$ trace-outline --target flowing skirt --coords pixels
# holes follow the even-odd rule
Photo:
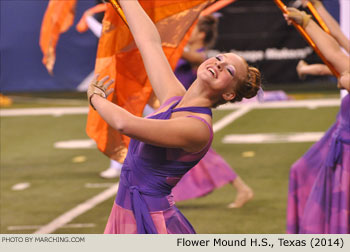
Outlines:
[[[150,213],[156,228],[159,234],[195,234],[195,231],[192,226],[188,221],[176,207],[173,206],[163,211],[156,211]],[[114,203],[104,233],[107,234],[137,234],[137,230],[136,221],[134,215],[132,211],[124,208]]]
[[[328,130],[322,139],[311,147],[304,156],[299,159],[292,167],[290,172],[287,214],[287,233],[350,233],[350,127],[343,127],[338,117],[337,122]],[[339,159],[334,166],[327,165],[327,161],[328,155],[335,151],[334,141],[335,137],[342,140],[337,143],[341,150]]]
[[[186,173],[172,190],[172,194],[175,202],[191,199],[203,196],[224,185],[233,181],[237,176],[228,163],[218,154],[211,148],[210,148],[207,153],[196,166]]]

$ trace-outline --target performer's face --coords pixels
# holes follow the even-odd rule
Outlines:
[[[220,54],[215,57],[210,58],[202,63],[199,67],[197,73],[197,77],[206,84],[207,84],[209,88],[216,91],[220,94],[231,94],[231,95],[233,100],[235,93],[234,95],[235,86],[239,81],[244,79],[247,74],[247,63],[239,56],[230,52],[225,54]],[[231,97],[224,97],[225,100],[230,100]]]

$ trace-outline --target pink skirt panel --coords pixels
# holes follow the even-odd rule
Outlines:
[[[330,144],[331,136],[334,132],[336,128],[336,124],[334,124],[325,134],[320,141],[316,143],[298,160],[292,165],[289,176],[289,189],[288,196],[287,219],[287,233],[293,234],[301,232],[302,225],[302,221],[304,214],[306,205],[320,169],[325,161],[328,151],[327,145],[328,147]]]
[[[137,234],[137,230],[136,221],[133,214],[132,210],[125,209],[114,203],[104,233],[107,234]],[[151,216],[159,234],[167,234],[167,231],[163,214],[160,210],[159,212],[151,212]]]
[[[196,233],[191,225],[187,220],[175,206],[173,206],[168,209],[164,211],[151,212],[151,217],[159,234],[175,234],[184,233],[191,234]],[[123,208],[115,203],[114,204],[108,220],[106,227],[104,231],[105,234],[137,234],[137,228],[135,219],[132,211],[124,208]]]
[[[186,173],[172,190],[175,202],[191,199],[203,196],[224,185],[233,181],[237,176],[237,175],[226,161],[218,154],[211,148],[210,148],[207,153],[196,166]]]

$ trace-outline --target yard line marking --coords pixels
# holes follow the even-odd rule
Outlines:
[[[247,106],[250,106],[256,109],[282,108],[291,108],[306,107],[313,108],[320,107],[339,106],[341,102],[340,99],[315,99],[311,100],[297,100],[279,101],[275,101],[260,103],[256,102],[252,102],[234,103],[236,104],[229,103],[221,106],[216,109],[220,110],[230,110],[239,108]],[[59,116],[67,114],[87,114],[90,108],[86,107],[53,107],[51,108],[34,108],[12,109],[0,109],[0,117],[11,116],[27,116],[48,115]]]
[[[87,149],[96,148],[96,144],[94,140],[90,139],[81,139],[77,140],[73,140],[63,141],[59,141],[54,143],[54,148],[65,149]]]
[[[213,131],[214,133],[220,130],[234,121],[240,117],[247,113],[252,109],[251,106],[247,105],[243,107],[242,107],[235,111],[224,117],[218,121],[213,125]]]
[[[116,183],[109,187],[109,188],[84,202],[78,205],[72,209],[61,215],[49,223],[41,227],[34,232],[34,234],[48,234],[53,232],[59,228],[60,228],[71,221],[78,216],[86,212],[107,199],[113,196],[117,193],[119,183]]]
[[[275,101],[260,103],[255,102],[249,103],[228,103],[219,107],[218,106],[218,110],[228,110],[240,108],[248,105],[255,109],[265,109],[286,108],[294,108],[305,107],[312,108],[325,107],[340,106],[342,100],[338,99],[315,99],[313,100],[295,100],[279,101]]]
[[[91,228],[97,226],[93,223],[73,223],[71,224],[67,224],[61,227],[62,228]],[[15,231],[16,230],[33,230],[43,227],[40,225],[26,225],[24,226],[9,226],[8,225],[7,230]]]
[[[39,104],[57,104],[55,105],[59,104],[67,106],[71,106],[78,105],[82,106],[86,102],[85,98],[84,100],[71,98],[72,99],[60,98],[46,98],[32,97],[14,96],[10,95],[12,96],[8,96],[13,100],[13,103],[16,103],[18,101],[23,102],[27,102]]]
[[[47,115],[60,116],[68,114],[87,114],[90,108],[86,107],[54,107],[52,108],[33,108],[13,109],[0,109],[0,115],[1,117],[20,116],[32,116]]]
[[[31,184],[28,182],[21,182],[23,183],[18,183],[12,186],[11,189],[15,191],[25,190],[25,189],[29,188]]]
[[[87,188],[104,188],[109,187],[114,184],[112,183],[86,183],[85,186]]]
[[[315,142],[322,138],[325,132],[304,132],[300,133],[281,133],[275,134],[277,133],[257,134],[233,134],[227,135],[223,138],[222,143],[229,144],[256,144],[275,143],[308,142]]]

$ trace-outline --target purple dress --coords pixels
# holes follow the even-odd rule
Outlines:
[[[287,233],[350,233],[350,95],[348,94],[342,101],[340,111],[338,115],[336,123],[328,130],[321,140],[312,146],[292,167],[290,172],[287,217]]]
[[[173,189],[172,193],[176,202],[195,198],[203,196],[224,185],[233,181],[237,176],[237,175],[226,161],[211,148],[198,164],[187,173]],[[176,67],[175,72],[176,77],[178,78],[187,90],[196,78],[196,71],[193,70],[191,64],[184,59],[180,59]],[[201,48],[197,52],[203,52],[205,48]]]
[[[155,233],[167,233],[171,234],[180,233],[195,233],[194,229],[188,221],[176,207],[171,195],[171,190],[185,173],[189,171],[192,167],[196,165],[209,149],[213,137],[212,128],[205,120],[197,116],[189,116],[202,121],[207,124],[210,131],[210,140],[206,146],[200,152],[194,153],[189,153],[177,148],[168,148],[158,147],[132,139],[129,146],[129,150],[122,169],[117,196],[105,229],[105,233],[123,234],[144,233],[150,234]],[[170,118],[172,113],[180,111],[187,111],[211,115],[211,109],[203,107],[191,107],[175,108],[180,101],[182,97],[172,97],[161,106],[159,110],[171,104],[171,106],[165,111],[148,117],[152,119],[165,120]]]

